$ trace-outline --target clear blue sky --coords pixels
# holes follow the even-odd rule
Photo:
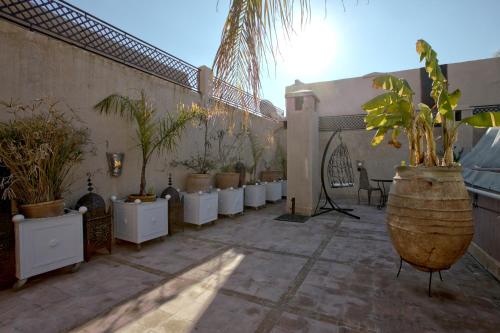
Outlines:
[[[304,82],[328,81],[337,79],[360,76],[372,72],[385,72],[420,67],[414,46],[417,39],[424,38],[437,50],[441,63],[451,63],[492,57],[495,52],[500,49],[500,0],[344,0],[345,11],[340,0],[326,0],[326,18],[324,0],[313,0],[312,25],[294,36],[288,46],[284,46],[276,69],[272,65],[270,73],[264,73],[262,96],[284,109],[284,88],[298,79]],[[211,66],[220,38],[221,31],[230,0],[68,0],[74,5],[196,66],[205,65]]]

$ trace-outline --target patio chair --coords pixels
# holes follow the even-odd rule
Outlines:
[[[358,205],[360,202],[360,192],[361,190],[365,190],[367,191],[368,199],[368,205],[371,205],[371,195],[373,191],[378,191],[381,197],[382,193],[382,190],[378,187],[372,186],[369,179],[367,171],[364,167],[358,167],[358,170],[360,174],[359,182],[358,197]]]

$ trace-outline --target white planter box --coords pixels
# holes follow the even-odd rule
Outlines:
[[[269,182],[265,184],[266,188],[266,201],[273,202],[277,202],[275,201],[281,200],[282,194],[282,186],[281,182]]]
[[[238,214],[243,212],[244,196],[244,188],[237,188],[235,189],[227,189],[219,191],[218,196],[218,213],[224,215],[231,215]]]
[[[184,200],[184,222],[197,225],[201,225],[213,221],[217,220],[218,216],[218,191],[206,193],[182,193]]]
[[[159,198],[154,202],[144,202],[138,203],[126,202],[122,200],[117,200],[113,201],[114,219],[114,228],[115,238],[128,241],[137,244],[140,250],[140,243],[156,238],[168,235],[168,203],[166,199]]]
[[[245,190],[244,188],[245,194],[245,198],[244,200],[245,206],[257,208],[265,205],[266,203],[266,187],[263,183],[258,185],[246,185]]]
[[[13,220],[15,226],[16,248],[16,276],[19,280],[16,286],[19,287],[23,285],[29,277],[30,277],[69,265],[82,263],[83,259],[83,235],[82,214],[76,211],[72,211],[64,215],[48,218],[26,219],[21,215],[16,215]]]
[[[282,197],[287,197],[287,180],[283,180],[282,182],[281,180],[282,188]]]

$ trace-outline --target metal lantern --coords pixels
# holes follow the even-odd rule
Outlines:
[[[111,175],[111,176],[116,177],[120,176],[122,172],[124,157],[124,153],[106,153],[107,158],[108,162],[109,171]]]
[[[79,199],[76,205],[76,209],[78,209],[82,206],[85,206],[88,210],[83,216],[84,246],[84,255],[85,261],[89,260],[91,256],[96,250],[106,248],[110,254],[112,250],[112,218],[111,213],[106,211],[106,205],[104,199],[96,193],[93,193],[93,189],[90,174],[88,174],[88,193]]]
[[[168,201],[168,214],[169,234],[171,235],[178,230],[184,231],[184,204],[179,192],[172,185],[172,181],[171,174],[169,174],[169,180],[168,187],[162,192],[161,197],[165,198],[166,195],[170,195],[170,199]]]

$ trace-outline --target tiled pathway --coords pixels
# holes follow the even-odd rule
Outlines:
[[[126,244],[116,245],[114,254],[95,257],[74,275],[60,270],[29,281],[26,288],[17,292],[9,290],[0,292],[0,332],[7,332],[114,332],[363,332],[500,332],[500,284],[467,254],[449,272],[443,272],[444,283],[434,278],[432,299],[427,296],[427,275],[405,265],[398,280],[394,278],[400,261],[392,248],[385,228],[383,212],[372,207],[353,206],[362,219],[355,220],[335,214],[327,214],[311,219],[304,224],[273,221],[285,208],[281,203],[231,219],[223,219],[200,230],[189,229],[166,239],[145,244],[140,252]]]

